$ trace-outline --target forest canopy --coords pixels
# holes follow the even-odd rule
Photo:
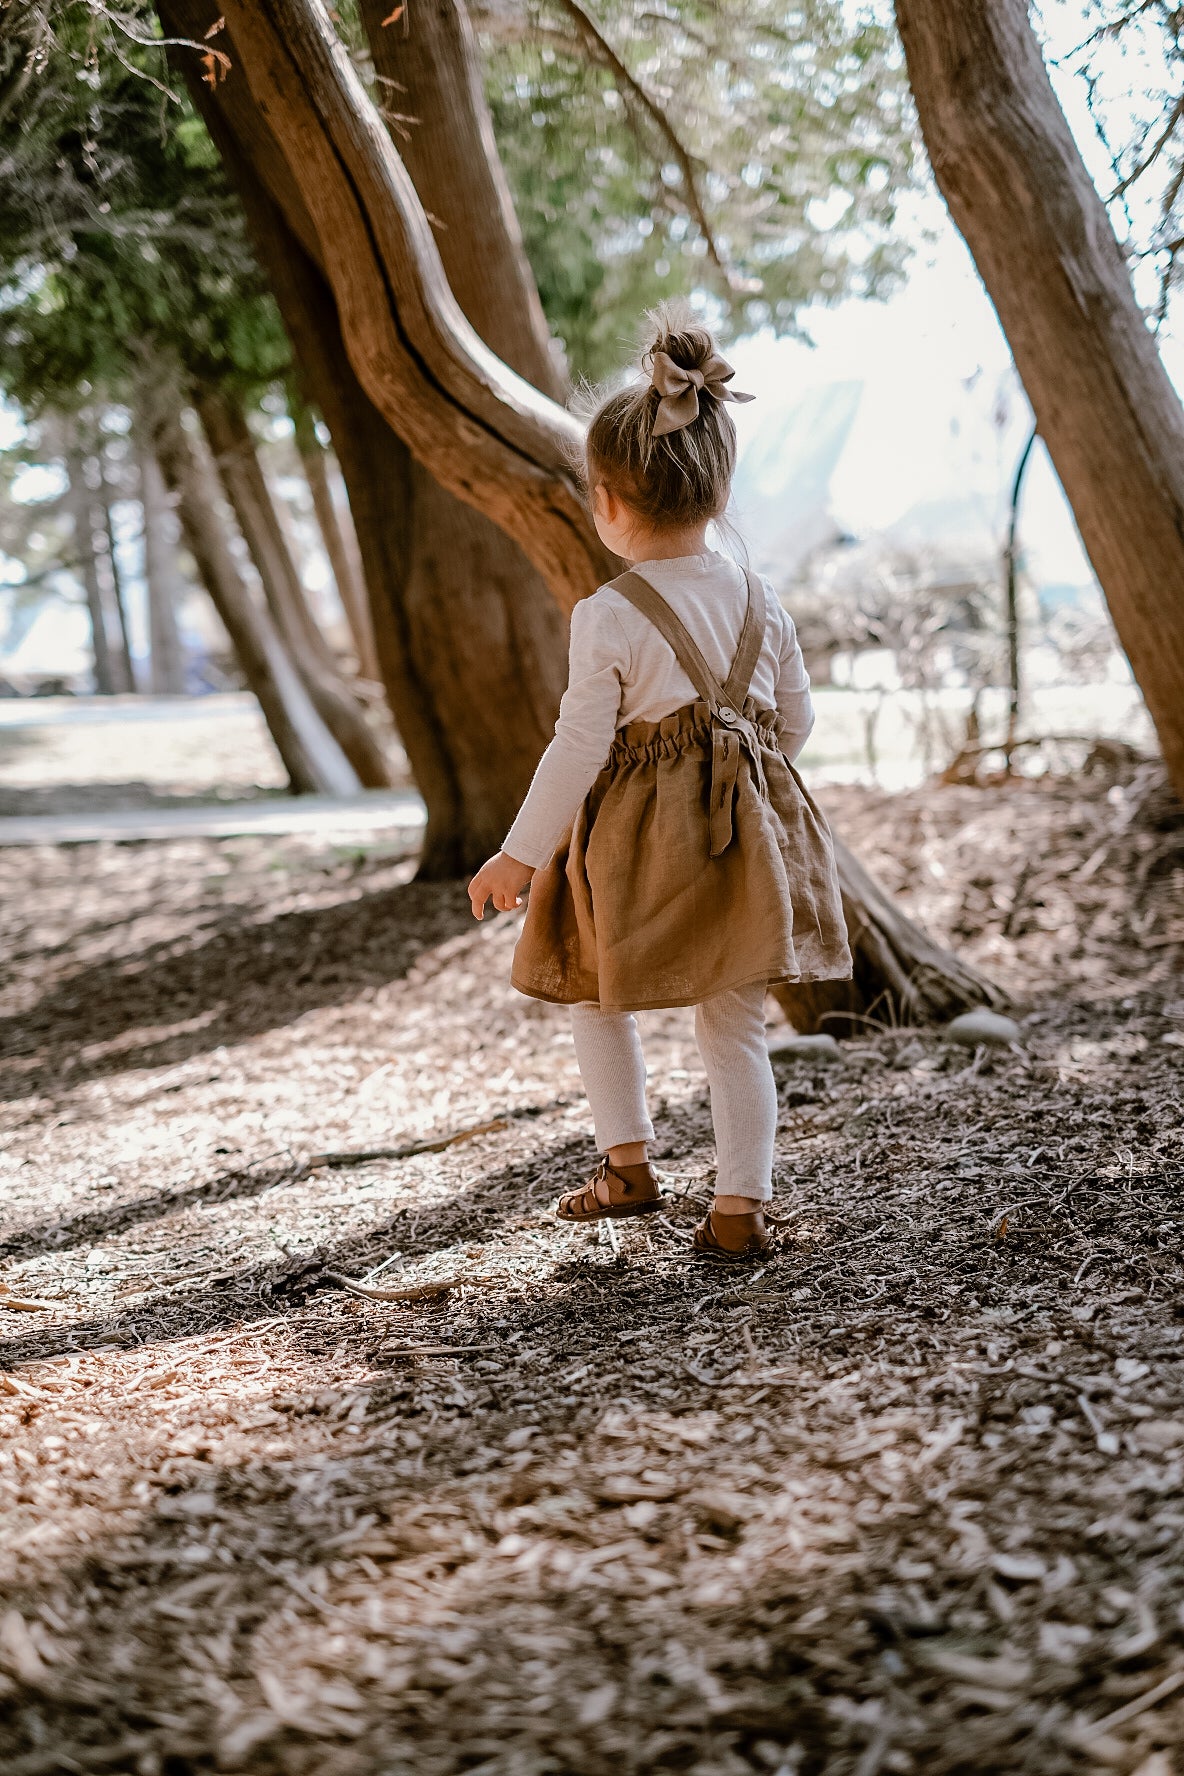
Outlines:
[[[841,0],[814,0],[786,25],[781,7],[731,0],[728,6],[613,6],[597,22],[575,5],[480,8],[477,13],[496,137],[547,316],[576,373],[597,376],[617,367],[633,346],[629,317],[659,298],[698,290],[710,296],[722,326],[795,328],[805,304],[885,291],[901,271],[906,248],[893,231],[896,201],[911,177],[913,153],[899,52],[885,26],[848,22]],[[255,302],[262,289],[212,145],[163,53],[148,46],[162,34],[152,7],[109,7],[96,0],[18,1],[7,9],[4,78],[11,97],[0,113],[0,247],[11,395],[43,397],[89,363],[99,380],[119,370],[102,356],[147,333],[184,342],[217,367],[263,371],[283,353]],[[370,73],[357,14],[343,5],[338,17],[397,137],[416,128],[393,90]],[[224,74],[216,35],[205,54],[211,82]],[[88,313],[94,315],[94,338],[83,339]],[[37,324],[51,310],[61,324]]]

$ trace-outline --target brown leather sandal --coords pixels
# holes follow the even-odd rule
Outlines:
[[[617,1170],[605,1159],[586,1186],[564,1193],[559,1199],[554,1212],[560,1220],[579,1222],[642,1215],[660,1210],[663,1205],[657,1181],[649,1165],[645,1164]],[[596,1184],[607,1180],[609,1204],[602,1203],[596,1194]]]
[[[773,1245],[773,1236],[766,1226],[763,1213],[723,1214],[713,1208],[694,1231],[693,1242],[695,1252],[708,1256],[736,1261],[747,1261],[768,1255]]]

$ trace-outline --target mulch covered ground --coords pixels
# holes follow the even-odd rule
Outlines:
[[[311,1776],[611,1776],[656,1770],[779,1775],[1184,1770],[1184,1116],[1184,830],[1147,770],[1109,779],[827,796],[842,829],[909,906],[1016,994],[1022,1044],[974,1052],[927,1032],[872,1027],[838,1059],[780,1062],[779,1255],[758,1271],[709,1270],[689,1256],[691,1199],[607,1242],[549,1219],[548,1204],[594,1160],[563,1014],[509,994],[510,921],[473,925],[462,890],[416,885],[395,856],[246,840],[3,852],[1,1454],[0,1765],[7,1776],[225,1771]],[[710,1128],[688,1014],[647,1019],[662,1164],[692,1196],[709,1188]],[[394,1258],[373,1286],[420,1292],[399,1301],[360,1300],[334,1284]],[[457,1135],[467,1138],[395,1159],[356,1156]]]

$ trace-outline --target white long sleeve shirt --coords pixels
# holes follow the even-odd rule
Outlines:
[[[635,720],[657,722],[699,696],[658,629],[619,593],[607,585],[577,605],[571,617],[568,688],[562,700],[555,735],[541,759],[524,802],[502,847],[507,855],[536,869],[548,861],[604,765],[618,729]],[[635,564],[680,617],[719,680],[725,682],[734,659],[747,606],[747,584],[743,570],[730,559],[711,553]],[[775,708],[783,718],[782,747],[790,762],[798,756],[815,723],[808,676],[792,622],[767,581],[767,625],[749,693],[760,707]]]

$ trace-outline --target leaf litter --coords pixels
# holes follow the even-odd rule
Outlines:
[[[1103,1770],[1170,1776],[1184,1735],[1184,1265],[1181,1261],[1184,879],[1179,813],[1149,770],[990,787],[830,792],[837,819],[906,905],[1013,993],[1021,1042],[971,1054],[932,1031],[874,1029],[841,1056],[779,1059],[778,1252],[756,1272],[706,1270],[689,1256],[689,1230],[710,1187],[710,1123],[688,1015],[653,1014],[646,1033],[668,1209],[608,1241],[549,1219],[549,1202],[594,1162],[564,1016],[505,987],[512,923],[471,927],[461,890],[416,884],[391,852],[244,840],[4,852],[3,1154],[0,1739],[6,1776],[119,1771],[155,1776],[222,1770],[326,1776],[761,1771],[808,1776]]]

